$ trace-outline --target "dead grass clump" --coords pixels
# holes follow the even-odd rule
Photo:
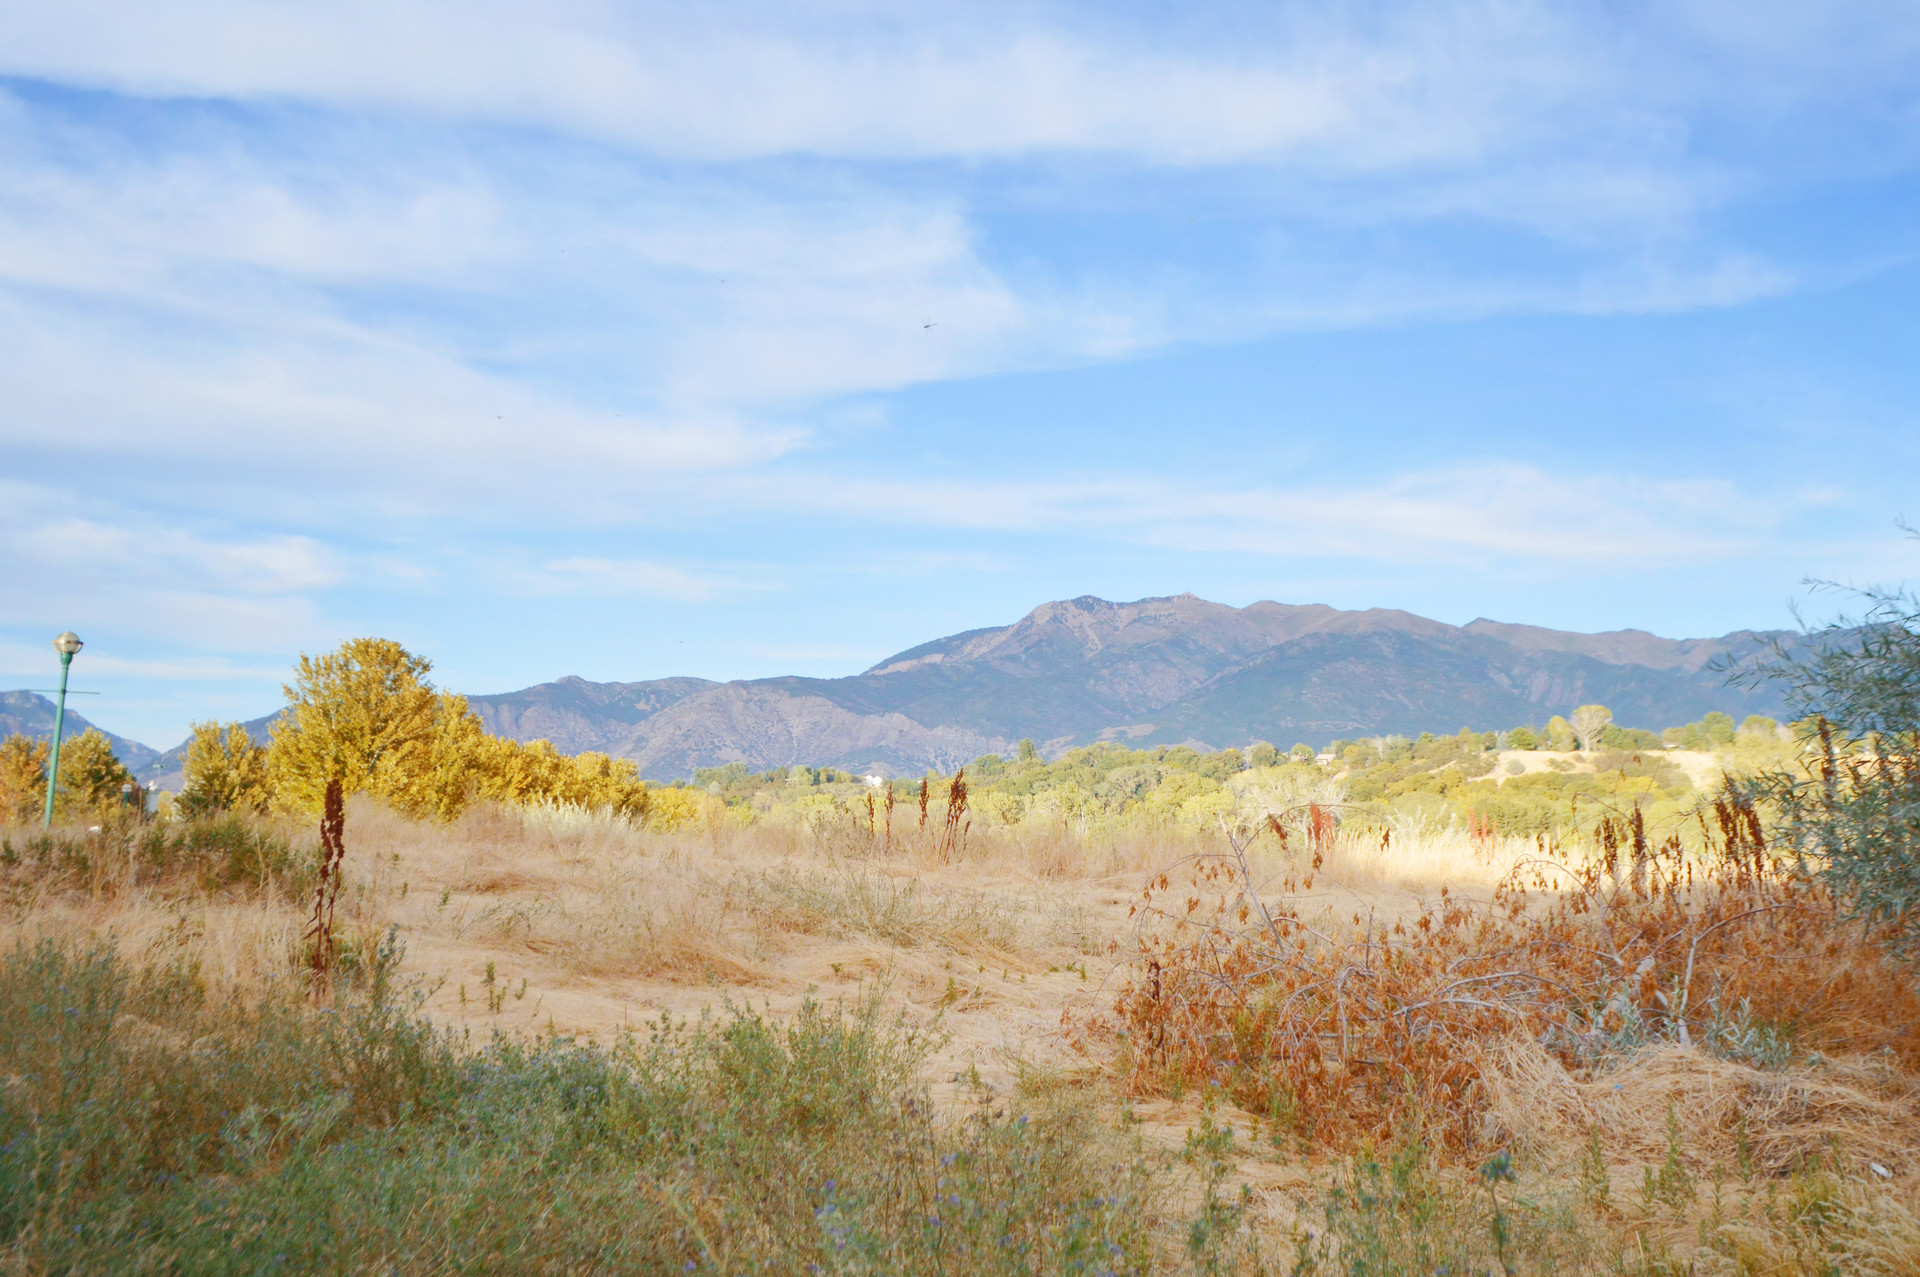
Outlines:
[[[1690,1258],[1688,1270],[1704,1277],[1828,1277],[1831,1273],[1853,1277],[1906,1277],[1920,1271],[1920,1218],[1910,1197],[1870,1181],[1819,1173],[1802,1177],[1785,1200],[1777,1199],[1761,1210],[1709,1224],[1705,1229],[1707,1245]]]
[[[756,905],[791,930],[809,934],[872,939],[905,949],[939,945],[968,956],[998,962],[1022,951],[1022,918],[1003,902],[980,892],[930,889],[922,882],[871,871],[845,870],[831,874],[803,873],[786,868],[761,873],[742,886],[753,894]]]
[[[1657,1164],[1677,1137],[1690,1158],[1700,1163],[1776,1177],[1833,1160],[1838,1149],[1859,1175],[1876,1163],[1896,1174],[1920,1171],[1920,1079],[1892,1067],[1887,1059],[1824,1059],[1771,1072],[1673,1043],[1655,1044],[1596,1069],[1572,1070],[1533,1040],[1514,1034],[1492,1048],[1483,1074],[1490,1144],[1514,1143],[1550,1164],[1572,1165],[1596,1139],[1611,1162]]]
[[[1428,831],[1380,830],[1341,831],[1318,844],[1323,863],[1316,876],[1323,882],[1361,890],[1383,886],[1432,891],[1444,886],[1455,892],[1465,889],[1491,891],[1521,863],[1539,854],[1536,844],[1516,839],[1475,838],[1469,830],[1446,828]]]
[[[1108,871],[1100,849],[1056,822],[1031,826],[975,825],[957,848],[942,859],[937,841],[915,838],[911,833],[901,842],[910,862],[919,868],[932,869],[949,864],[975,872],[1005,872],[1052,881],[1101,875]]]
[[[297,978],[293,974],[308,952],[302,937],[307,921],[297,903],[230,896],[213,899],[169,898],[140,893],[107,900],[68,895],[38,897],[30,908],[14,910],[0,918],[0,945],[35,944],[45,941],[67,943],[77,936],[111,937],[114,947],[130,961],[155,965],[186,964],[220,986],[259,989]]]
[[[590,811],[563,804],[545,803],[519,807],[496,804],[474,804],[452,825],[436,831],[372,803],[357,805],[351,813],[362,840],[377,846],[384,842],[418,849],[430,845],[470,857],[486,852],[519,862],[528,859],[604,858],[638,854],[661,839],[627,818],[604,810]],[[431,832],[442,836],[422,837]]]
[[[280,821],[229,815],[184,822],[107,821],[97,828],[0,828],[0,944],[71,943],[76,936],[101,937],[135,963],[182,963],[225,987],[266,988],[287,978],[312,952],[303,938],[316,873],[311,832]],[[349,938],[350,960],[374,949],[356,936]]]
[[[691,916],[686,912],[650,915],[631,925],[616,928],[590,927],[548,953],[567,969],[580,975],[602,979],[639,976],[704,984],[717,982],[741,986],[763,985],[768,981],[767,968],[711,918]]]
[[[535,955],[572,976],[600,979],[643,977],[708,983],[718,981],[748,985],[764,983],[766,972],[753,953],[753,940],[737,916],[729,891],[710,875],[647,875],[631,867],[598,867],[598,872],[582,873],[543,894],[495,901],[475,910],[465,902],[454,917],[453,938]]]
[[[548,888],[554,885],[554,879],[509,869],[479,873],[458,883],[455,889],[479,895],[516,894]]]
[[[1112,1023],[1123,1082],[1140,1093],[1213,1083],[1310,1144],[1341,1145],[1419,1124],[1449,1154],[1463,1157],[1490,1146],[1495,1046],[1517,1034],[1535,1040],[1574,1078],[1590,1078],[1650,1045],[1693,1045],[1770,1070],[1806,1056],[1887,1054],[1909,1068],[1919,1061],[1920,991],[1843,920],[1831,895],[1804,870],[1771,857],[1750,810],[1727,798],[1710,861],[1687,855],[1676,840],[1652,848],[1637,816],[1603,826],[1596,855],[1583,864],[1525,861],[1482,903],[1442,891],[1408,920],[1322,918],[1301,908],[1325,857],[1316,848],[1311,867],[1288,876],[1278,897],[1260,890],[1244,842],[1154,877],[1135,908],[1142,922]]]

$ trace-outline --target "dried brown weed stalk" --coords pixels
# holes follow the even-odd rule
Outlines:
[[[1312,910],[1306,898],[1332,836],[1319,812],[1269,818],[1269,830],[1284,849],[1289,822],[1305,824],[1312,861],[1270,885],[1257,882],[1249,851],[1254,835],[1230,835],[1226,851],[1197,855],[1154,876],[1135,907],[1140,929],[1111,1022],[1124,1082],[1140,1093],[1210,1082],[1308,1144],[1337,1144],[1362,1136],[1384,1139],[1412,1121],[1443,1150],[1466,1155],[1482,1140],[1494,1050],[1518,1034],[1533,1039],[1577,1075],[1653,1041],[1750,1050],[1727,1035],[1764,1031],[1802,1051],[1893,1052],[1912,1065],[1920,1052],[1907,1027],[1920,1022],[1920,1003],[1906,974],[1888,965],[1805,866],[1773,854],[1752,807],[1730,791],[1713,806],[1705,856],[1670,838],[1655,847],[1638,812],[1599,821],[1591,854],[1578,863],[1556,858],[1543,843],[1482,902],[1442,890],[1406,922]]]
[[[964,849],[966,833],[972,821],[966,819],[968,800],[968,789],[963,768],[956,772],[948,786],[946,816],[937,837],[936,856],[941,864],[949,863]]]
[[[334,910],[342,874],[344,818],[344,801],[340,779],[334,778],[327,781],[321,815],[319,872],[309,936],[313,942],[311,965],[313,986],[317,997],[324,997],[330,986],[333,962],[335,955]]]

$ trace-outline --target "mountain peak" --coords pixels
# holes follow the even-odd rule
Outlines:
[[[1623,725],[1657,728],[1695,720],[1708,710],[1774,713],[1768,693],[1729,688],[1705,664],[1717,653],[1749,650],[1765,636],[1673,641],[1630,629],[1592,636],[1478,619],[1464,628],[1387,607],[1358,610],[1261,600],[1238,608],[1185,593],[1119,602],[1088,595],[1042,603],[1012,623],[960,632],[900,652],[859,675],[832,679],[785,677],[716,684],[692,678],[598,684],[573,677],[513,693],[468,698],[491,730],[520,739],[547,737],[567,751],[597,749],[635,760],[650,779],[684,777],[697,768],[739,762],[757,770],[799,763],[898,776],[956,767],[983,752],[1009,752],[1022,736],[1048,742],[1048,750],[1120,738],[1139,746],[1322,743],[1340,737],[1537,724],[1589,701],[1608,705]]]
[[[54,701],[36,692],[21,690],[0,692],[0,737],[17,734],[36,740],[50,740],[57,707]],[[138,774],[159,757],[159,752],[143,744],[103,731],[115,753],[128,768]],[[69,739],[95,727],[69,703],[63,727],[64,738]]]

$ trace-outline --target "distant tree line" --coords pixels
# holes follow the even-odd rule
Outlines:
[[[436,689],[428,680],[431,664],[392,640],[360,637],[323,656],[300,656],[293,683],[282,688],[289,702],[264,741],[256,741],[240,723],[194,723],[185,758],[183,788],[173,802],[182,816],[199,817],[228,812],[316,813],[329,782],[338,779],[345,795],[363,791],[405,815],[449,821],[477,801],[564,805],[609,812],[663,827],[676,827],[698,811],[694,798],[681,791],[657,791],[639,778],[634,763],[598,752],[564,755],[546,741],[520,742],[489,734],[461,695]],[[67,817],[104,811],[123,801],[132,779],[102,734],[92,730],[63,745],[55,814]],[[15,821],[27,819],[45,801],[47,747],[16,735],[0,743],[0,811]]]

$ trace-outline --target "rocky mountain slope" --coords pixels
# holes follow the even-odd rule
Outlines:
[[[1711,639],[1672,640],[1634,629],[1587,635],[1480,619],[1459,627],[1395,610],[1342,611],[1326,606],[1260,602],[1236,609],[1187,595],[1119,603],[1088,597],[1044,604],[1011,625],[968,631],[907,649],[860,674],[836,679],[786,677],[719,683],[688,677],[598,684],[575,677],[469,700],[490,730],[519,739],[547,738],[566,752],[598,750],[635,760],[648,778],[676,780],[699,768],[740,761],[756,771],[797,762],[898,775],[953,768],[984,752],[1007,752],[1030,736],[1049,754],[1095,740],[1222,747],[1260,741],[1322,745],[1335,738],[1536,724],[1588,701],[1607,704],[1622,725],[1658,728],[1695,720],[1708,711],[1779,713],[1777,694],[1727,688],[1713,661],[1754,657],[1778,634],[1743,631]],[[45,736],[52,705],[25,692],[0,697],[0,729]],[[161,786],[176,787],[183,745],[161,754],[115,738],[125,760]],[[248,725],[263,739],[269,718]]]
[[[1264,738],[1284,747],[1300,739],[1319,746],[1336,737],[1537,723],[1591,700],[1608,704],[1624,725],[1659,727],[1691,721],[1716,708],[1741,716],[1779,709],[1772,696],[1727,688],[1709,664],[1719,654],[1741,659],[1762,651],[1772,635],[1742,632],[1714,639],[1672,640],[1635,630],[1586,635],[1478,620],[1462,628],[1393,610],[1349,611],[1261,602],[1239,609],[1183,595],[1121,604],[1089,597],[1042,605],[1013,625],[970,631],[903,651],[859,675],[837,679],[777,678],[715,684],[689,679],[601,685],[571,678],[514,693],[474,697],[471,702],[491,729],[525,739],[545,735],[566,749],[597,749],[635,759],[649,778],[682,778],[698,767],[739,761],[756,770],[798,762],[896,774],[951,768],[982,752],[1011,750],[1021,737],[1033,737],[1049,752],[1100,739],[1225,747]]]
[[[0,738],[18,734],[37,740],[50,740],[57,708],[53,698],[30,691],[0,691]],[[160,754],[149,746],[104,731],[116,754],[129,769],[139,775],[159,758]],[[75,698],[69,698],[63,727],[64,739],[71,739],[92,728],[93,724],[75,710]]]

